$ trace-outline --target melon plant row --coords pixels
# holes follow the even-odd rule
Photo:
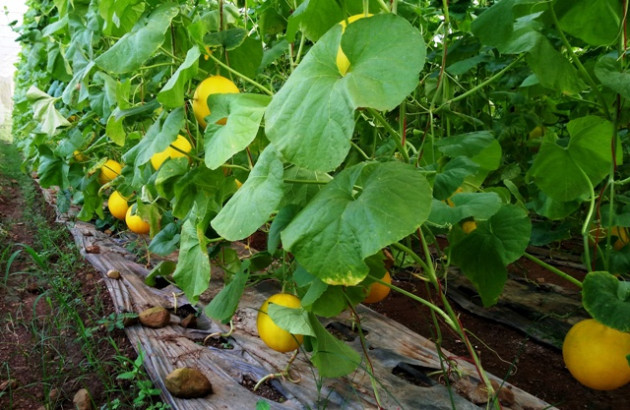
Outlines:
[[[555,0],[448,1],[316,0],[161,1],[149,0],[33,0],[19,32],[23,48],[16,80],[14,131],[28,168],[36,171],[42,186],[59,186],[58,206],[80,205],[78,217],[104,227],[127,215],[119,207],[131,205],[130,215],[147,224],[151,252],[164,255],[179,251],[176,266],[159,265],[155,273],[171,277],[193,303],[208,288],[213,262],[227,270],[226,286],[206,309],[210,316],[229,323],[245,286],[270,277],[301,301],[298,309],[269,306],[273,324],[301,338],[321,376],[336,377],[354,371],[363,359],[321,327],[316,317],[331,317],[364,300],[372,284],[392,287],[384,278],[390,267],[410,269],[433,286],[438,304],[410,295],[431,308],[439,318],[468,340],[441,286],[451,265],[472,281],[486,307],[496,303],[507,280],[507,266],[525,255],[528,245],[542,246],[580,237],[584,262],[590,272],[583,281],[555,272],[583,288],[584,307],[599,322],[623,332],[629,331],[630,203],[627,159],[630,86],[627,56],[627,1]],[[259,231],[265,233],[266,250],[240,260],[229,243],[246,240]],[[115,191],[117,204],[110,216],[103,204]],[[468,342],[471,358],[480,366],[474,350]]]

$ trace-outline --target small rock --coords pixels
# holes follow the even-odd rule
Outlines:
[[[55,402],[59,397],[59,390],[54,388],[50,390],[48,395],[50,403],[51,402]]]
[[[94,279],[94,275],[90,273],[89,273],[85,275],[85,279],[86,281],[90,281]]]
[[[88,245],[90,246],[86,246],[85,251],[86,249],[86,253],[97,254],[101,253],[100,252],[100,247],[96,245]]]
[[[121,275],[119,271],[112,269],[110,269],[106,274],[108,278],[115,279],[120,279]]]
[[[189,314],[189,315],[182,319],[180,323],[181,326],[185,328],[196,328],[197,326],[197,319],[195,315],[193,314]]]
[[[83,388],[83,389],[78,390],[74,396],[73,401],[76,410],[91,410],[93,409],[91,400],[90,395],[87,389]]]
[[[212,393],[212,385],[206,376],[200,371],[194,368],[178,368],[171,372],[165,379],[165,385],[167,389],[173,396],[183,398],[196,398],[203,397],[211,393]]]
[[[170,313],[164,308],[160,306],[156,306],[145,310],[139,314],[139,319],[142,324],[147,327],[156,328],[160,328],[166,326],[170,323]]]
[[[18,387],[19,383],[17,379],[9,379],[0,383],[0,391],[3,391],[9,389],[14,389]]]

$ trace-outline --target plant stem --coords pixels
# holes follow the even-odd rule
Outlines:
[[[445,102],[437,108],[434,112],[438,112],[449,105],[453,103],[461,100],[475,93],[489,84],[493,82],[499,78],[503,75],[518,63],[525,55],[520,55],[513,61],[507,66],[497,73],[481,83],[467,91]]]
[[[359,153],[365,160],[369,161],[372,159],[361,149],[362,148],[355,143],[356,142],[350,141],[351,144],[353,148],[355,148]]]
[[[366,109],[394,138],[395,142],[398,147],[398,149],[406,163],[409,163],[409,156],[402,143],[402,137],[381,114],[381,113],[376,110],[372,108],[366,108]]]
[[[348,306],[357,325],[361,346],[365,357],[368,364],[368,373],[374,394],[374,397],[379,408],[383,408],[380,397],[377,387],[377,381],[374,375],[374,368],[371,360],[368,353],[367,342],[366,344],[365,336],[362,330],[361,322],[359,314],[356,311],[349,298],[345,292],[342,292],[345,298]]]
[[[214,62],[228,71],[253,85],[262,91],[270,96],[273,96],[273,92],[261,84],[239,72],[228,66],[218,59],[211,53],[209,56]]]
[[[246,172],[250,172],[250,169],[247,168],[240,165],[232,164],[224,164],[220,167],[225,168],[234,169],[238,169]]]
[[[560,37],[572,60],[575,65],[582,76],[592,88],[596,95],[607,118],[610,119],[611,115],[606,102],[597,85],[586,69],[582,64],[565,35],[561,27],[553,6],[553,1],[548,4],[553,22],[557,29]]]
[[[589,229],[594,212],[595,208],[595,194],[593,185],[590,179],[583,169],[578,166],[578,168],[580,171],[589,188],[590,197],[588,213],[583,225],[581,233],[583,237],[584,249],[585,253],[584,255],[586,268],[590,271],[592,270],[590,253],[589,250],[588,237]]]
[[[398,292],[418,302],[427,307],[441,316],[448,326],[456,330],[457,326],[456,324],[446,312],[436,305],[431,302],[424,299],[416,295],[396,286],[386,282],[381,279],[369,274],[368,277],[373,280]]]
[[[566,280],[579,287],[582,288],[582,282],[576,279],[564,272],[551,265],[532,255],[528,253],[524,253],[523,256],[528,259],[542,267],[561,277]]]

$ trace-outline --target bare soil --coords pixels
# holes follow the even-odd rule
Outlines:
[[[630,385],[611,391],[596,391],[583,386],[572,377],[564,365],[560,349],[536,342],[523,332],[474,315],[463,309],[456,309],[463,325],[472,336],[471,340],[481,359],[484,369],[528,392],[563,410],[587,409],[592,410],[615,410],[630,409]],[[370,307],[380,312],[432,340],[436,340],[436,328],[427,308],[401,294],[391,292],[387,299]],[[511,274],[517,276],[526,275],[532,280],[570,287],[567,282],[528,260],[522,259],[510,267]],[[457,356],[469,357],[461,339],[440,322],[440,331],[443,338],[442,347]],[[394,276],[392,284],[424,297],[430,297],[424,284],[410,275],[402,273]],[[582,272],[564,267],[562,269],[578,277],[583,276]]]
[[[94,405],[101,406],[117,398],[126,403],[120,393],[131,390],[128,382],[119,381],[115,391],[106,391],[102,376],[120,368],[119,358],[135,359],[136,354],[122,330],[108,331],[99,326],[99,320],[114,312],[108,292],[101,282],[99,273],[81,259],[68,232],[55,224],[53,210],[48,207],[30,179],[18,180],[0,173],[0,253],[11,247],[0,261],[1,283],[0,293],[0,409],[74,409],[73,398],[78,389],[87,388]],[[37,230],[32,221],[32,215],[42,215],[51,228],[57,230],[60,236],[55,241],[59,247],[57,252],[41,249]],[[93,346],[91,358],[86,358],[85,345],[76,329],[58,320],[60,316],[70,314],[68,308],[77,312],[85,329],[93,329],[90,341]],[[69,278],[76,288],[67,293],[76,297],[61,303],[52,293],[50,283],[43,278],[64,280]],[[72,272],[56,272],[61,254],[76,253],[77,261]],[[48,272],[42,274],[42,268],[36,265],[24,248],[17,244],[26,244],[43,256]],[[23,250],[12,262],[8,270],[6,258],[19,249]],[[26,198],[24,193],[28,191],[37,193],[34,198]],[[8,271],[7,281],[4,287],[4,277]],[[24,187],[25,182],[32,186]],[[115,380],[115,373],[110,376]]]

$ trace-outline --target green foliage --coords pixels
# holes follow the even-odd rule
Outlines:
[[[37,170],[42,186],[59,185],[67,207],[69,199],[81,207],[78,218],[108,225],[102,202],[111,188],[131,196],[152,226],[150,251],[164,255],[179,249],[178,263],[165,270],[193,302],[208,287],[212,261],[227,267],[226,285],[208,308],[209,315],[228,322],[246,285],[271,276],[302,297],[300,314],[280,309],[274,315],[286,328],[303,330],[321,375],[344,375],[358,367],[360,357],[317,325],[317,316],[333,316],[361,300],[371,276],[382,277],[384,248],[402,248],[438,292],[445,269],[454,264],[474,283],[485,305],[495,304],[502,291],[509,265],[523,255],[528,244],[541,244],[581,233],[585,243],[583,258],[589,268],[593,259],[601,270],[625,272],[630,265],[629,246],[588,246],[587,233],[595,226],[610,226],[628,213],[628,100],[630,93],[627,53],[621,3],[613,0],[571,1],[500,0],[478,7],[475,2],[440,2],[324,1],[248,1],[244,10],[239,2],[155,2],[136,0],[73,3],[59,0],[33,3],[20,32],[23,49],[18,70],[13,127],[28,169]],[[209,96],[208,127],[198,126],[190,102],[198,82],[215,73],[231,79],[243,93]],[[247,266],[224,242],[255,239],[262,231],[269,251]],[[603,323],[617,310],[593,307],[591,295],[610,294],[610,283],[591,275],[585,282],[585,307]],[[157,172],[148,164],[153,155],[166,149],[182,134],[193,146],[185,157],[167,159]],[[104,187],[98,183],[98,171],[108,157],[124,163],[122,175]],[[420,258],[415,247],[445,233],[449,246],[435,258],[428,251]],[[351,64],[344,74],[336,64],[341,50]],[[341,21],[364,12],[372,14],[342,28]],[[476,229],[466,234],[460,224],[474,220]]]

